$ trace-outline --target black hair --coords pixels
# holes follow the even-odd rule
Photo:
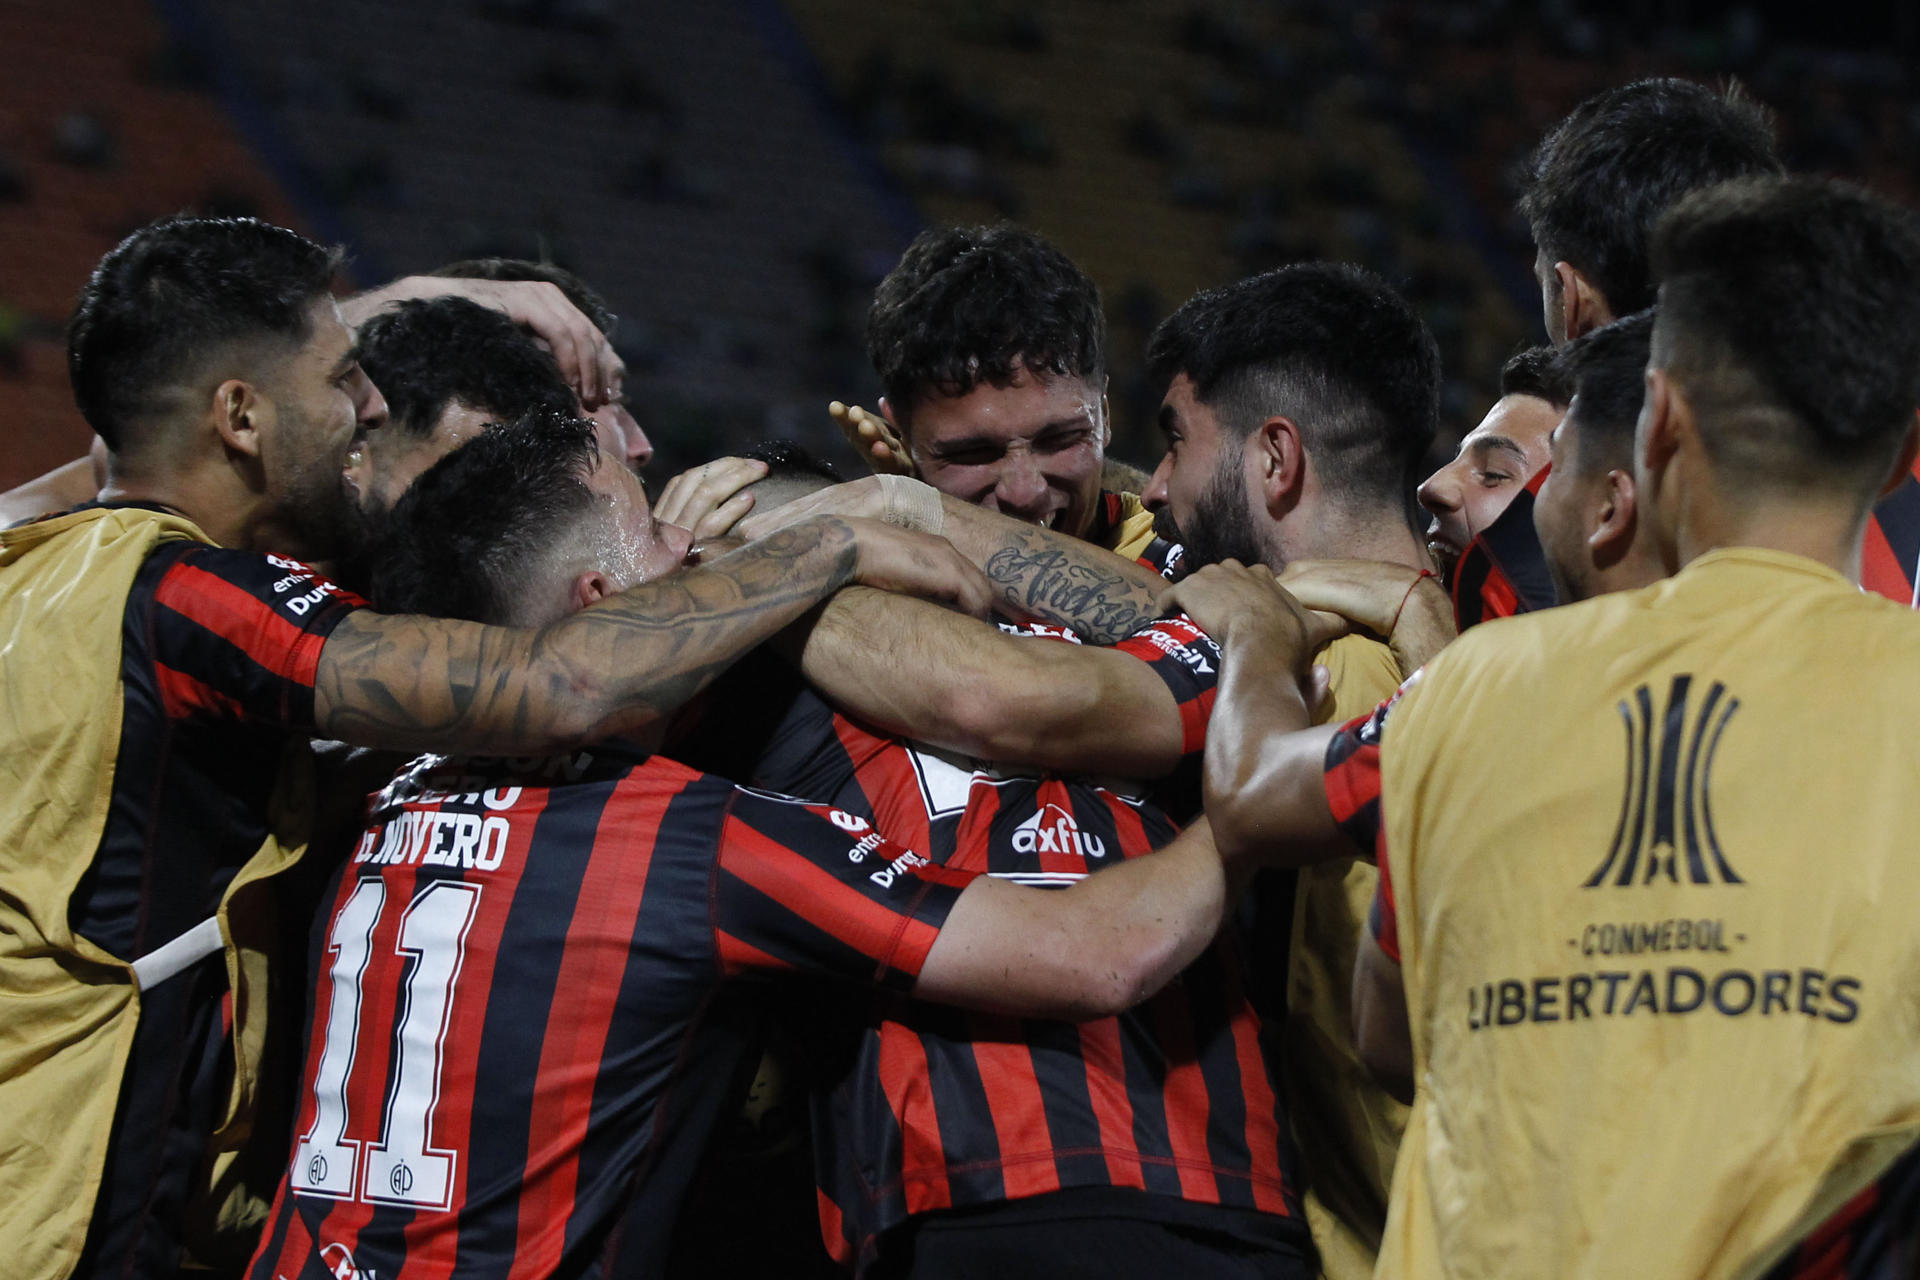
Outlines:
[[[603,297],[574,272],[550,263],[510,258],[489,257],[452,262],[427,273],[433,277],[503,281],[552,283],[608,339],[612,338],[618,319]]]
[[[823,479],[831,483],[842,483],[842,477],[836,468],[795,441],[787,439],[774,439],[757,444],[745,450],[740,456],[766,463],[768,467],[767,479],[787,479],[809,477]]]
[[[1645,391],[1645,374],[1657,309],[1649,308],[1591,331],[1572,342],[1559,352],[1559,371],[1578,399],[1573,425],[1578,433],[1577,460],[1580,473],[1595,476],[1616,469],[1633,470],[1633,441]]]
[[[194,374],[223,347],[266,340],[297,346],[312,336],[310,309],[326,295],[343,255],[283,228],[251,218],[173,218],[154,222],[134,232],[101,259],[82,292],[68,328],[68,368],[76,403],[89,425],[115,452],[137,444],[138,421],[163,411],[155,396]]]
[[[1183,372],[1193,382],[1196,398],[1216,411],[1222,425],[1243,439],[1274,414],[1294,418],[1328,490],[1352,502],[1397,502],[1410,509],[1425,454],[1437,430],[1441,362],[1434,338],[1414,309],[1381,278],[1347,264],[1308,263],[1291,265],[1196,295],[1158,326],[1150,339],[1147,357],[1150,376],[1164,385]]]
[[[869,355],[897,418],[905,427],[917,402],[931,395],[962,396],[981,383],[1008,386],[1018,365],[1034,371],[1104,383],[1106,327],[1098,287],[1062,251],[1038,234],[1017,226],[931,228],[917,236],[876,290],[866,326]]]
[[[374,559],[370,599],[381,611],[453,618],[499,625],[515,625],[520,592],[548,553],[599,503],[587,481],[600,459],[592,422],[588,420],[536,412],[487,429],[423,473],[396,504],[384,528],[385,542]]]
[[[1655,302],[1647,246],[1655,221],[1683,194],[1735,177],[1782,173],[1769,113],[1736,84],[1720,92],[1681,78],[1647,79],[1601,92],[1583,101],[1544,137],[1528,163],[1518,207],[1548,262],[1565,261],[1580,270],[1604,295],[1615,316],[1640,310]]]
[[[1805,484],[1818,479],[1869,496],[1878,490],[1920,406],[1920,216],[1864,189],[1836,181],[1798,177],[1738,180],[1687,197],[1660,222],[1653,239],[1653,265],[1662,287],[1652,358],[1684,389],[1714,459],[1759,485]]]
[[[534,412],[565,416],[576,412],[575,396],[551,356],[504,314],[463,298],[446,297],[402,302],[362,323],[359,333],[361,367],[387,399],[390,427],[426,437],[450,402],[459,401],[502,422]]]
[[[1507,359],[1500,372],[1499,389],[1502,398],[1512,395],[1531,396],[1563,408],[1571,400],[1572,392],[1556,349],[1550,346],[1524,348]]]

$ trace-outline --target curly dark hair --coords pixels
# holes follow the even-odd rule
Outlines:
[[[327,294],[343,255],[281,227],[251,218],[169,218],[136,230],[100,260],[83,290],[68,327],[68,368],[75,400],[84,418],[113,451],[136,445],[139,423],[156,411],[156,393],[196,373],[219,349],[270,338],[295,347],[311,337],[310,308]]]
[[[1435,339],[1413,308],[1383,280],[1355,265],[1309,262],[1291,265],[1196,295],[1158,326],[1147,348],[1149,373],[1163,385],[1183,373],[1194,383],[1196,399],[1214,409],[1223,427],[1244,438],[1274,414],[1286,415],[1298,423],[1316,468],[1330,490],[1351,501],[1410,505],[1425,455],[1437,430],[1441,363]]]
[[[1645,376],[1656,312],[1650,308],[1593,330],[1572,342],[1560,352],[1560,372],[1579,399],[1573,425],[1579,434],[1576,456],[1579,472],[1591,476],[1617,469],[1633,470],[1633,440],[1645,390]]]
[[[370,599],[381,611],[453,618],[498,625],[518,625],[521,588],[538,573],[543,558],[600,505],[588,482],[600,458],[591,421],[538,411],[489,428],[421,474],[395,506],[385,527],[385,541],[373,563]]]
[[[1920,405],[1920,216],[1864,189],[1837,181],[1795,177],[1738,180],[1687,196],[1659,223],[1651,251],[1662,297],[1654,331],[1652,361],[1684,389],[1715,461],[1757,487],[1819,484],[1869,501],[1886,479]]]
[[[574,272],[550,263],[508,258],[489,257],[456,261],[435,269],[427,274],[441,278],[478,279],[552,283],[608,339],[612,339],[618,319],[603,297]]]
[[[1655,301],[1648,256],[1649,237],[1659,216],[1683,194],[1735,177],[1782,173],[1769,112],[1735,84],[1719,92],[1685,79],[1648,79],[1604,91],[1583,101],[1544,137],[1527,164],[1518,209],[1530,225],[1535,244],[1548,261],[1566,261],[1586,275],[1606,298],[1615,316],[1641,310]]]
[[[405,301],[372,317],[359,328],[361,366],[387,399],[390,427],[426,437],[449,403],[458,400],[503,422],[536,411],[567,417],[576,412],[576,399],[551,355],[503,314],[461,297]]]
[[[1106,327],[1098,287],[1064,253],[1037,233],[1011,225],[934,228],[920,233],[878,287],[867,320],[868,353],[896,416],[905,427],[916,403],[931,395],[962,396],[983,382],[1002,387],[1013,381],[1017,364],[1030,370],[1104,383]]]

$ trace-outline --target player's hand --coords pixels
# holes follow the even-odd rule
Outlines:
[[[727,533],[753,509],[754,495],[742,491],[766,475],[768,464],[754,459],[724,457],[681,473],[667,482],[652,506],[655,518],[690,530],[697,541],[706,541]]]
[[[1280,576],[1280,583],[1307,607],[1339,614],[1389,642],[1403,675],[1410,675],[1449,642],[1456,633],[1452,603],[1437,577],[1402,565],[1362,560],[1295,561]]]
[[[833,401],[827,410],[846,439],[876,473],[916,476],[917,471],[902,440],[883,416],[872,413],[859,406]]]
[[[854,518],[845,521],[855,532],[858,557],[853,578],[864,585],[920,596],[976,617],[986,618],[994,605],[994,593],[983,573],[943,538],[868,519]]]
[[[829,515],[876,520],[883,519],[887,509],[886,497],[876,476],[827,487],[768,511],[753,513],[740,522],[737,532],[749,539],[760,538],[814,516]]]
[[[532,331],[550,350],[561,371],[588,412],[607,402],[622,378],[622,363],[606,338],[566,297],[557,286],[545,281],[503,281],[410,276],[341,303],[349,322],[356,324],[381,307],[397,301],[458,296],[499,311]]]
[[[1170,589],[1162,601],[1165,609],[1183,611],[1223,646],[1256,643],[1271,650],[1287,669],[1305,672],[1308,658],[1323,645],[1348,631],[1348,623],[1337,615],[1309,610],[1277,584],[1271,572],[1262,566],[1248,566],[1229,560],[1198,570]]]

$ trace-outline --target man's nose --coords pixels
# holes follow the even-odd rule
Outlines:
[[[653,455],[655,449],[637,419],[623,407],[618,410],[618,416],[625,439],[626,455],[631,469],[638,471],[645,467]]]
[[[389,414],[389,408],[384,396],[376,384],[362,374],[361,379],[363,392],[357,404],[356,421],[371,428],[385,424]]]
[[[1140,496],[1144,505],[1156,511],[1168,505],[1170,501],[1169,489],[1171,472],[1173,468],[1173,453],[1169,451],[1163,455],[1156,467],[1147,486]]]
[[[1452,473],[1454,468],[1450,465],[1439,469],[1418,487],[1417,499],[1422,507],[1436,515],[1449,514],[1459,509],[1462,501],[1459,483]]]
[[[1002,511],[1025,516],[1036,517],[1044,514],[1049,489],[1045,475],[1033,459],[1018,456],[1008,458],[999,475],[996,486],[997,503]]]

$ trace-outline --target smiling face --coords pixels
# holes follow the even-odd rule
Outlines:
[[[1182,372],[1172,380],[1158,416],[1168,447],[1142,497],[1145,502],[1165,505],[1185,542],[1187,562],[1197,567],[1232,558],[1248,564],[1264,562],[1267,557],[1255,523],[1246,475],[1247,441],[1222,427],[1213,408],[1198,399],[1192,378]]]
[[[1097,508],[1107,430],[1100,387],[1082,378],[1032,373],[1016,363],[1012,380],[1005,387],[982,382],[962,396],[927,395],[915,401],[905,429],[909,450],[922,478],[935,488],[968,503],[1077,536],[1088,534]]]
[[[359,431],[382,425],[388,412],[384,399],[359,366],[351,334],[330,297],[315,302],[308,316],[311,337],[282,358],[264,363],[258,389],[271,407],[270,425],[262,432],[261,461],[268,493],[287,514],[287,525],[303,545],[275,547],[279,551],[322,557],[335,553],[343,539],[348,522],[340,480],[350,446]]]
[[[1529,395],[1508,395],[1497,401],[1480,424],[1464,438],[1456,458],[1429,477],[1418,489],[1419,502],[1432,516],[1428,531],[1429,548],[1443,572],[1449,575],[1469,541],[1493,522],[1548,461],[1548,439],[1562,412],[1549,401]]]

